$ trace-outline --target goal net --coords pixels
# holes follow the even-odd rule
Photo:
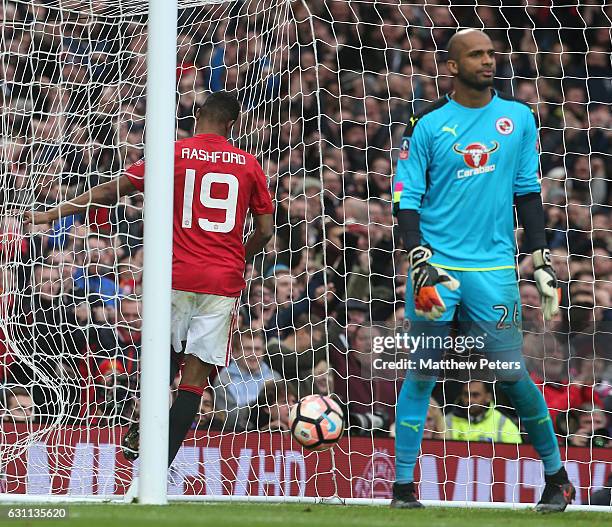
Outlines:
[[[506,2],[331,0],[179,0],[176,85],[176,138],[192,135],[195,110],[208,93],[224,89],[236,92],[244,110],[230,140],[261,160],[275,204],[275,235],[262,253],[246,265],[247,286],[241,298],[230,366],[210,380],[191,432],[169,472],[169,493],[241,500],[244,496],[389,499],[394,478],[395,407],[404,371],[377,368],[379,338],[403,325],[407,262],[393,235],[392,178],[408,116],[452,89],[444,51],[451,34],[463,27],[485,29],[497,49],[496,88],[526,101],[538,115],[542,192],[547,218],[547,234],[562,291],[561,315],[545,326],[521,230],[517,230],[517,259],[524,324],[524,354],[529,371],[545,394],[570,477],[578,487],[578,503],[589,503],[610,476],[612,361],[612,240],[609,169],[612,87],[610,80],[610,4],[603,2]],[[0,175],[0,336],[2,404],[0,490],[5,496],[38,495],[110,496],[123,494],[140,469],[121,454],[120,439],[139,412],[143,194],[134,194],[107,208],[92,202],[82,213],[30,229],[22,226],[21,213],[47,209],[116,176],[143,156],[146,100],[147,2],[139,0],[0,0],[0,86],[1,122]],[[482,412],[497,411],[519,431],[521,423],[493,385],[441,377],[433,393],[417,473],[421,499],[517,503],[537,500],[543,479],[542,467],[524,432],[509,443],[487,434],[460,434],[455,425],[461,418],[476,427]],[[348,418],[345,436],[331,452],[307,452],[291,439],[287,427],[289,407],[311,393],[333,394]]]

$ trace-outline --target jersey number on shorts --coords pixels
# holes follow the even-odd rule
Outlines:
[[[225,222],[214,222],[204,218],[198,218],[198,224],[201,229],[205,231],[224,233],[230,232],[235,227],[235,222],[239,183],[237,178],[231,174],[208,172],[202,178],[200,196],[200,201],[206,208],[221,209],[226,211]],[[194,191],[196,173],[196,169],[186,169],[182,217],[182,228],[191,228],[192,224],[193,195]],[[226,198],[215,198],[211,197],[211,188],[213,183],[219,183],[228,185],[228,194]]]
[[[506,305],[501,304],[492,306],[494,310],[501,311],[501,316],[496,326],[498,330],[508,329],[512,327],[512,325],[505,322],[508,318],[510,310]],[[512,322],[516,327],[520,327],[520,313],[519,308],[517,303],[515,301],[514,305],[512,318]]]

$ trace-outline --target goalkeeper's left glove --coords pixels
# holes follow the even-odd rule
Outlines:
[[[550,321],[559,311],[559,298],[560,292],[557,288],[557,277],[551,263],[550,249],[539,249],[532,253],[534,268],[534,279],[540,295],[541,304],[545,320]]]
[[[446,310],[446,307],[435,286],[439,284],[444,286],[451,291],[456,290],[460,285],[459,281],[452,277],[442,269],[433,266],[427,262],[433,254],[431,249],[426,246],[417,246],[408,253],[415,308],[415,313],[419,316],[432,320],[439,319]]]

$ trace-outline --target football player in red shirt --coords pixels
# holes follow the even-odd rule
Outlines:
[[[211,94],[197,112],[195,136],[175,142],[172,288],[172,347],[176,353],[184,352],[185,360],[178,395],[170,410],[169,465],[173,461],[198,410],[205,382],[214,366],[227,366],[236,305],[244,285],[245,262],[261,251],[273,233],[273,207],[262,168],[253,156],[231,145],[227,138],[240,113],[240,103],[232,94],[222,91]],[[82,213],[89,207],[115,204],[121,196],[145,190],[145,161],[140,160],[126,170],[125,174],[114,180],[97,186],[85,193],[46,212],[24,212],[24,223],[39,224],[50,223],[61,217]],[[134,460],[138,455],[139,432],[135,422],[123,439],[124,455]],[[253,215],[255,230],[243,245],[243,229],[249,209]],[[172,361],[171,381],[178,370],[177,361]]]

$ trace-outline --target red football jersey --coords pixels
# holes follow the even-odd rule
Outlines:
[[[257,215],[273,213],[273,207],[262,168],[253,156],[233,146],[222,136],[211,134],[200,134],[175,143],[174,201],[173,224],[173,261],[172,288],[177,290],[237,297],[245,286],[244,278],[245,256],[243,241],[243,231],[248,209]],[[144,171],[145,163],[141,160],[129,167],[125,173],[138,190],[144,191]]]

